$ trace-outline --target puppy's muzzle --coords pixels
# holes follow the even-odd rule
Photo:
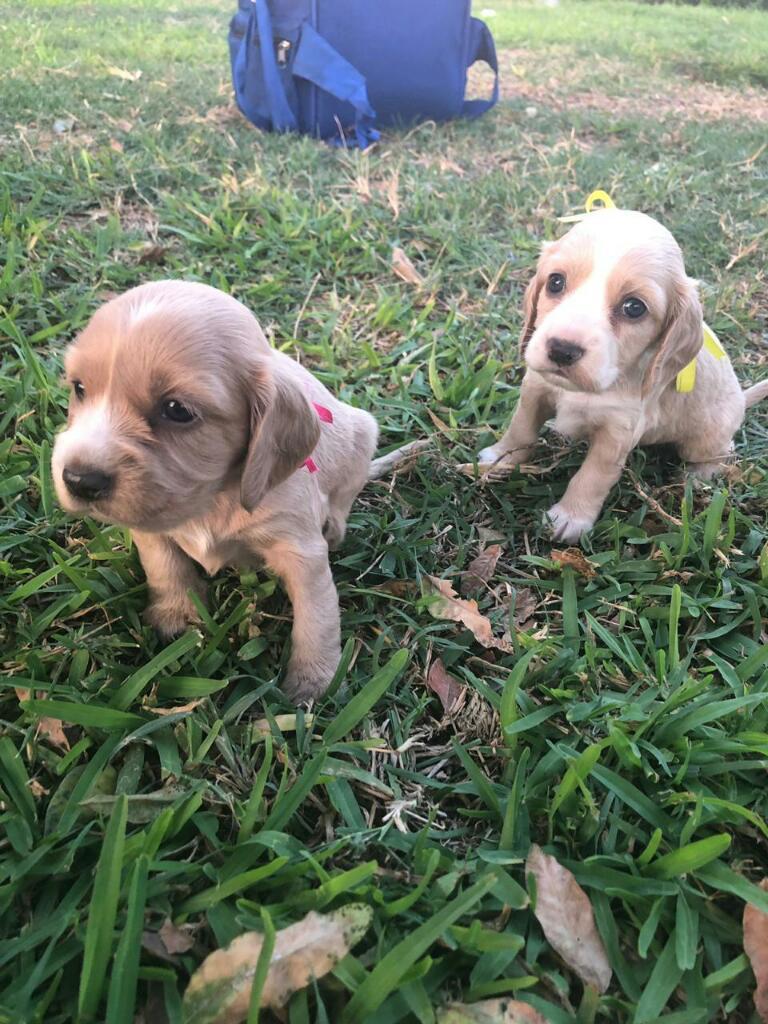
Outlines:
[[[114,477],[98,469],[92,468],[76,468],[65,467],[62,473],[63,480],[68,490],[74,497],[87,501],[95,501],[107,497],[113,487]]]
[[[554,337],[547,340],[547,353],[549,360],[559,368],[566,368],[571,366],[580,360],[583,356],[585,351],[583,347],[573,342],[560,338]]]

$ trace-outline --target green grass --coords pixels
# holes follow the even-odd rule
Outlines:
[[[764,145],[768,20],[761,11],[568,1],[554,8],[495,0],[506,99],[487,119],[387,137],[370,155],[332,151],[310,141],[261,136],[232,112],[224,40],[230,3],[33,2],[3,6],[0,227],[6,262],[0,278],[2,672],[0,694],[0,1021],[59,1024],[75,1020],[180,1022],[180,993],[205,953],[269,918],[278,930],[310,911],[363,900],[376,911],[370,934],[329,976],[292,999],[288,1021],[430,1022],[442,1001],[514,992],[554,1023],[752,1021],[752,975],[741,949],[741,914],[766,866],[768,427],[765,410],[753,410],[737,439],[742,473],[728,486],[684,488],[678,463],[664,451],[636,452],[589,542],[596,575],[587,580],[552,562],[542,514],[562,492],[582,453],[545,436],[539,472],[480,487],[455,470],[504,426],[522,378],[516,348],[521,296],[540,242],[597,187],[664,220],[683,244],[690,272],[701,279],[706,313],[745,381],[765,377],[768,293],[764,265],[768,155]],[[309,716],[294,712],[276,685],[289,633],[287,600],[266,575],[228,572],[212,580],[206,626],[165,648],[140,619],[147,595],[138,560],[122,531],[70,520],[56,507],[49,471],[50,444],[66,413],[60,352],[105,295],[157,276],[189,276],[229,290],[253,309],[278,345],[301,354],[328,384],[378,416],[384,448],[430,433],[436,445],[407,475],[369,486],[356,504],[346,545],[334,558],[347,645],[340,685]],[[589,894],[616,973],[597,1009],[549,947],[524,899],[523,859],[535,841],[568,865]],[[487,652],[455,624],[433,620],[417,586],[423,573],[458,580],[489,530],[501,535],[504,551],[480,604],[499,633],[527,606],[513,653]],[[424,684],[428,661],[438,656],[468,690],[464,712],[447,721]],[[193,949],[161,959],[155,934],[166,918],[195,925]],[[419,293],[389,271],[392,245],[402,245],[428,282]],[[63,718],[72,750],[58,750],[37,725],[45,713]]]

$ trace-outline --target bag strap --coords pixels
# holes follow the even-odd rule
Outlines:
[[[263,113],[249,102],[249,93],[246,87],[248,79],[248,56],[253,46],[258,45],[261,57],[263,82],[273,130],[278,131],[294,131],[298,128],[296,118],[288,102],[278,68],[274,45],[271,16],[267,0],[251,0],[251,7],[243,39],[238,49],[233,65],[233,81],[238,106],[252,122],[258,124],[263,121]]]
[[[355,142],[362,150],[378,139],[379,134],[374,127],[376,115],[368,100],[365,78],[322,37],[308,22],[304,22],[291,73],[308,81],[341,101],[350,103],[355,111]],[[257,121],[257,111],[251,110],[246,91],[247,71],[247,54],[257,38],[261,57],[264,89],[270,113],[273,130],[279,132],[298,131],[297,118],[288,101],[282,77],[286,72],[281,70],[277,63],[271,17],[268,0],[251,0],[251,12],[243,41],[235,59],[233,77],[237,101],[243,113],[253,121]],[[347,144],[346,140],[337,137],[332,140],[337,145]]]
[[[302,25],[300,41],[292,69],[294,75],[308,81],[340,101],[349,103],[355,110],[355,141],[362,150],[381,137],[374,126],[376,115],[369,102],[365,77],[321,36],[308,21]],[[330,140],[336,145],[347,145],[348,141],[337,135]]]
[[[479,19],[472,17],[470,21],[470,33],[468,50],[467,69],[480,59],[487,63],[493,71],[495,76],[493,89],[491,97],[486,100],[465,100],[462,109],[462,116],[469,118],[476,118],[488,111],[495,105],[498,99],[499,88],[498,64],[494,41],[491,33],[487,25]]]

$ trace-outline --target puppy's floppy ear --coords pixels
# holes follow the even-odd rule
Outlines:
[[[288,478],[312,453],[320,437],[320,426],[318,418],[299,383],[284,373],[261,367],[252,377],[249,396],[251,405],[250,441],[241,478],[241,502],[246,511],[252,511],[267,492]]]
[[[672,382],[680,371],[695,358],[703,344],[703,314],[698,295],[696,282],[688,277],[678,283],[668,317],[657,343],[658,349],[647,370],[643,381],[642,392],[643,398],[655,390],[661,390]]]
[[[527,286],[524,296],[523,304],[524,322],[520,338],[520,355],[523,356],[536,327],[538,300],[543,283],[538,270]]]
[[[544,277],[541,271],[542,260],[540,257],[533,277],[529,283],[524,294],[523,304],[524,322],[519,342],[520,354],[523,357],[528,344],[536,328],[538,299],[544,283]],[[541,249],[542,256],[556,246],[557,242],[548,241],[543,243]]]

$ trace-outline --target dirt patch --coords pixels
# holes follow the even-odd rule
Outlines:
[[[626,65],[618,64],[614,67],[604,61],[585,69],[583,62],[573,61],[556,74],[541,80],[541,65],[528,67],[531,55],[524,51],[510,50],[499,53],[501,98],[525,100],[559,110],[588,109],[623,116],[634,114],[649,118],[672,117],[710,121],[731,120],[741,122],[751,121],[768,124],[768,92],[752,87],[737,88],[695,82],[679,77],[672,81],[660,79],[651,73],[644,79],[628,75]],[[617,85],[610,93],[585,83],[585,78],[596,71],[612,76]]]

